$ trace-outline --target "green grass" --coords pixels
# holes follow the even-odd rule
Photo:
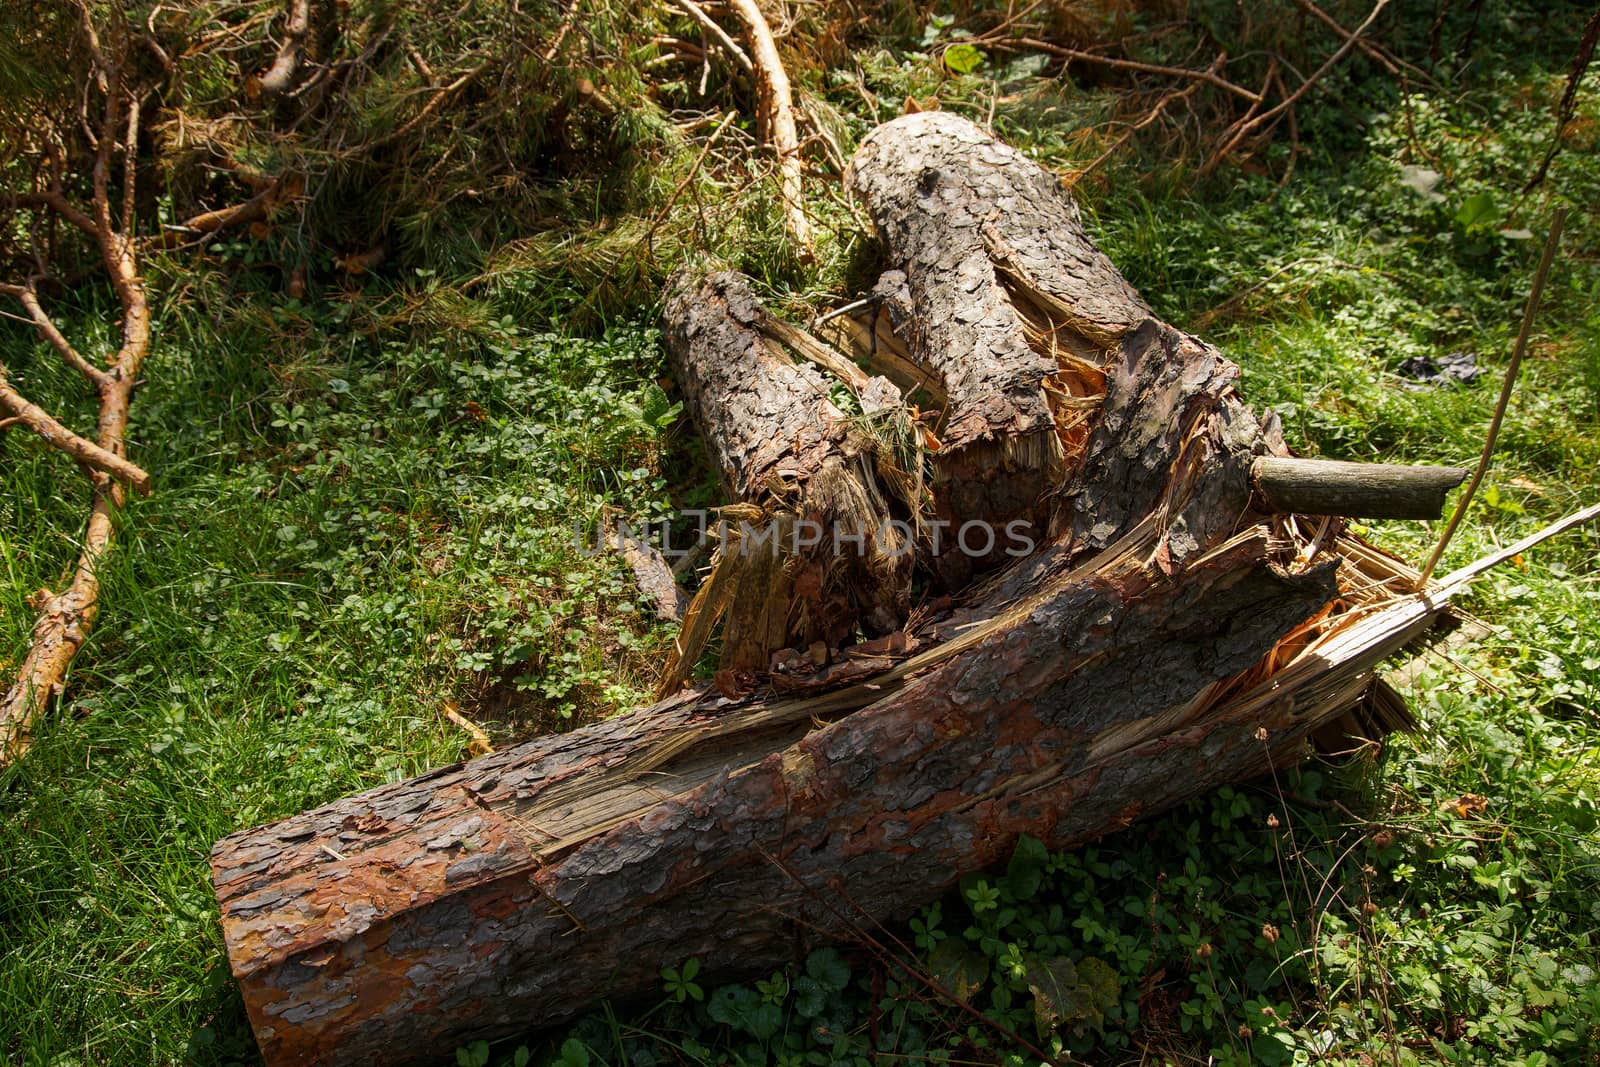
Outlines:
[[[467,286],[416,269],[290,301],[236,262],[255,254],[248,242],[151,267],[151,291],[169,294],[134,417],[135,457],[157,475],[157,494],[129,507],[104,570],[103,616],[30,754],[0,775],[0,1062],[20,1064],[255,1063],[255,1053],[223,955],[205,858],[217,837],[462,757],[468,739],[439,715],[447,700],[512,736],[568,727],[641,701],[664,641],[613,559],[579,553],[571,534],[610,506],[642,519],[706,495],[706,476],[661,384],[654,287],[708,209],[712,250],[796,301],[839,284],[862,254],[848,215],[829,200],[823,262],[809,275],[780,253],[768,194],[706,174],[667,224],[657,262],[613,268],[671,191],[657,188],[605,234],[520,247],[486,283]],[[1598,799],[1600,795],[1600,534],[1573,532],[1486,578],[1464,604],[1496,628],[1478,643],[1429,659],[1407,692],[1425,726],[1384,754],[1229,789],[1071,855],[1022,854],[1009,870],[977,877],[899,934],[937,970],[981,973],[971,1003],[1043,1047],[1097,1062],[1581,1064],[1600,1056]],[[1079,188],[1103,245],[1165,316],[1194,325],[1242,365],[1247,398],[1279,413],[1292,444],[1309,454],[1470,464],[1479,450],[1553,201],[1576,207],[1487,488],[1443,564],[1449,568],[1595,498],[1600,451],[1600,273],[1591,219],[1600,206],[1600,161],[1571,144],[1537,193],[1517,192],[1547,140],[1564,56],[1525,43],[1454,94],[1419,92],[1407,112],[1384,83],[1302,109],[1307,152],[1290,181],[1232,173],[1202,185],[1151,148]],[[869,1037],[913,1061],[1019,1052],[861,948],[845,946],[762,983],[718,989],[684,965],[664,981],[662,1003],[638,1018],[600,1014],[530,1052],[571,1067],[584,1063],[870,1063]],[[69,566],[86,501],[76,469],[28,437],[0,436],[0,661],[20,659],[32,617],[25,599]],[[995,123],[1061,166],[1096,154],[1065,136],[1109,101],[1020,70]],[[888,50],[864,57],[862,86],[885,102],[932,94],[981,118],[990,105],[986,71],[955,78]],[[0,350],[19,386],[83,426],[88,404],[30,333],[4,322]],[[1401,359],[1462,349],[1489,369],[1474,387],[1416,392],[1401,387]],[[871,126],[855,76],[811,83],[852,137]],[[1437,533],[1432,524],[1388,523],[1370,533],[1416,560]],[[1040,963],[1056,960],[1060,987],[1079,995],[1039,1023]],[[63,319],[92,335],[104,309],[87,297]],[[1406,184],[1407,165],[1439,174],[1426,192]],[[512,1059],[515,1049],[473,1049],[466,1061]],[[1507,16],[1496,32],[1535,33]],[[1600,122],[1591,92],[1580,114]]]

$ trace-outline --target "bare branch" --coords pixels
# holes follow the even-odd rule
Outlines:
[[[33,208],[48,208],[77,228],[90,236],[98,238],[99,232],[94,220],[87,214],[75,206],[56,188],[46,191],[11,194],[10,198],[18,205]]]
[[[24,754],[31,740],[33,722],[62,688],[62,679],[69,664],[86,639],[98,611],[98,564],[111,544],[115,514],[121,505],[121,490],[114,482],[97,486],[85,539],[71,585],[61,594],[44,597],[30,640],[29,648],[12,685],[0,700],[0,768]]]
[[[755,74],[755,65],[748,54],[693,0],[674,0],[675,4],[686,13],[710,35],[711,39],[725,51],[748,74]]]
[[[138,94],[130,90],[128,94],[128,110],[123,155],[123,184],[120,220],[120,230],[127,240],[131,240],[133,233],[137,167],[137,152],[140,114],[142,101]]]
[[[744,23],[756,67],[760,124],[777,155],[780,193],[787,229],[802,259],[809,260],[814,256],[814,245],[810,226],[804,211],[801,189],[802,164],[789,79],[778,52],[770,27],[755,0],[730,0],[731,6]]]
[[[115,272],[111,247],[107,240],[115,231],[110,209],[109,182],[112,155],[116,148],[119,104],[122,86],[121,68],[111,69],[109,87],[106,91],[92,174],[92,207],[98,226],[97,235],[101,238],[102,250],[108,266]]]
[[[254,79],[251,86],[259,96],[270,98],[282,95],[294,88],[304,54],[304,48],[310,22],[310,0],[287,0],[284,39],[274,60],[267,70]]]
[[[1225,142],[1201,169],[1201,174],[1208,174],[1253,131],[1274,120],[1290,109],[1358,44],[1363,34],[1387,5],[1390,0],[1377,0],[1366,19],[1345,37],[1344,42],[1324,63],[1278,104],[1238,127],[1230,139]]]
[[[97,471],[131,485],[143,496],[150,492],[150,476],[141,468],[122,457],[78,435],[64,426],[43,409],[25,398],[12,387],[4,375],[0,372],[0,409],[4,409],[51,445]]]
[[[42,307],[37,298],[36,279],[31,279],[26,286],[0,285],[0,293],[13,296],[20,301],[28,312],[40,335],[51,344],[67,363],[83,375],[98,389],[110,383],[111,377],[107,372],[86,360],[62,333]]]
[[[1252,102],[1259,102],[1260,94],[1221,77],[1214,67],[1203,70],[1158,65],[1096,54],[1055,44],[1034,38],[1017,38],[1015,44],[1063,58],[1091,63],[1111,68],[1199,81],[1206,83]]]

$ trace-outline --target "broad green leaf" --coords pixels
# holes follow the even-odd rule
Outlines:
[[[967,1002],[983,985],[989,976],[990,962],[986,955],[973,949],[963,939],[951,938],[940,942],[928,957],[928,965],[933,979],[962,1002]]]
[[[1467,198],[1458,210],[1454,220],[1469,229],[1490,225],[1500,217],[1500,211],[1492,195],[1487,193],[1477,193]]]
[[[966,43],[959,43],[946,48],[943,54],[943,62],[947,69],[956,74],[965,74],[973,72],[985,62],[985,55],[977,46]]]

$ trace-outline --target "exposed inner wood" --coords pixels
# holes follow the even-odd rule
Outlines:
[[[1046,531],[1052,492],[1063,483],[1084,440],[1088,417],[1103,391],[1099,368],[1108,350],[1150,313],[1148,306],[1085,234],[1077,207],[1055,176],[961,117],[939,111],[904,116],[877,129],[863,141],[846,178],[851,192],[868,210],[893,268],[877,288],[897,333],[903,337],[911,358],[937,376],[946,399],[934,464],[934,513],[956,525],[975,518],[1003,522],[1021,516]],[[950,558],[947,577],[959,584],[968,561],[980,567],[995,560]]]

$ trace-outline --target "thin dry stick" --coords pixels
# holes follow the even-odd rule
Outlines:
[[[746,73],[755,74],[755,65],[748,54],[693,0],[675,0],[676,5],[685,12],[710,35],[711,39],[733,58]]]
[[[1221,77],[1214,67],[1202,70],[1152,64],[1091,53],[1029,37],[1015,39],[1015,44],[1062,58],[1087,62],[1111,68],[1199,81],[1213,86],[1252,102],[1260,102],[1260,94]]]
[[[1426,84],[1437,85],[1436,80],[1425,71],[1397,56],[1379,44],[1360,38],[1356,38],[1358,46],[1371,58],[1385,68],[1389,74],[1398,76],[1402,69]],[[1354,36],[1344,26],[1310,0],[1296,0],[1297,5],[1330,28],[1344,40],[1350,40]]]
[[[1543,287],[1556,252],[1566,215],[1566,207],[1558,207],[1553,215],[1549,233],[1533,283],[1511,359],[1505,373],[1502,389],[1491,422],[1478,464],[1439,540],[1422,569],[1415,587],[1418,591],[1425,588],[1446,547],[1463,518],[1474,494],[1487,471],[1499,431],[1503,421],[1526,348],[1532,324],[1540,302]]]
[[[1140,120],[1132,125],[1095,159],[1071,176],[1070,181],[1073,185],[1095,170],[1132,138],[1134,134],[1150,125],[1162,116],[1168,106],[1177,101],[1191,97],[1204,83],[1195,80],[1186,88],[1165,93]],[[1212,69],[1218,69],[1225,60],[1225,54],[1218,58]]]
[[[443,710],[445,718],[459,727],[472,738],[467,750],[474,756],[490,754],[494,751],[492,740],[483,728],[463,715],[451,703],[445,703]]]
[[[731,6],[744,24],[755,63],[760,124],[778,156],[779,190],[787,228],[801,258],[808,261],[814,257],[814,244],[801,193],[802,163],[789,78],[780,58],[770,26],[754,0],[730,0]]]
[[[310,0],[288,0],[284,27],[285,37],[271,66],[256,79],[253,86],[260,95],[271,97],[282,95],[294,87],[296,76],[300,67],[310,23]]]
[[[1292,93],[1275,106],[1239,127],[1232,137],[1216,151],[1201,170],[1202,175],[1208,174],[1253,131],[1276,118],[1292,107],[1355,47],[1390,0],[1377,0],[1369,15],[1354,31],[1350,31],[1339,48]]]
[[[1484,572],[1525,552],[1543,542],[1600,516],[1600,504],[1594,504],[1554,522],[1516,542],[1478,559],[1446,575],[1438,584],[1438,588],[1448,592],[1473,580]]]
[[[151,483],[150,476],[141,468],[122,457],[79,435],[63,425],[42,408],[28,400],[11,386],[0,368],[0,410],[7,411],[16,422],[32,430],[47,443],[88,467],[131,485],[142,495],[149,495]]]
[[[1568,125],[1574,117],[1578,90],[1591,63],[1600,37],[1600,6],[1598,6],[1584,27],[1577,52],[1572,62],[1567,84],[1556,111],[1556,121],[1553,139],[1535,173],[1525,185],[1522,191],[1525,195],[1543,182],[1551,165],[1562,146]]]

